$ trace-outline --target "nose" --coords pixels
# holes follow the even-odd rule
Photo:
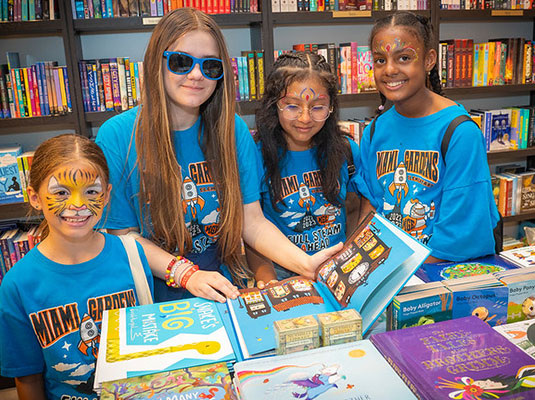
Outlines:
[[[395,62],[391,60],[387,60],[387,62],[385,68],[385,73],[389,75],[394,75],[399,71]]]
[[[85,208],[86,208],[85,202],[81,194],[74,192],[71,196],[69,209],[79,210]]]
[[[188,76],[190,79],[199,80],[203,78],[205,76],[203,76],[201,71],[201,67],[200,63],[196,63],[193,68],[188,74]]]
[[[302,108],[302,111],[300,115],[299,116],[298,120],[302,122],[307,122],[311,120],[310,114],[310,110],[308,106],[306,106]]]

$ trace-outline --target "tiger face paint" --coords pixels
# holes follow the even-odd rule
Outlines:
[[[59,168],[52,173],[48,181],[46,199],[46,206],[50,212],[57,216],[64,218],[78,219],[93,216],[100,216],[105,204],[106,192],[103,187],[101,179],[98,173],[95,169],[88,167],[77,168],[69,166]]]

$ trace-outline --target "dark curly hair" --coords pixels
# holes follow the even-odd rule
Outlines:
[[[372,49],[372,43],[374,38],[378,32],[385,28],[395,26],[402,26],[411,31],[423,42],[425,54],[429,50],[434,48],[435,39],[434,30],[429,18],[406,11],[399,11],[386,17],[380,19],[375,22],[369,37],[369,45]],[[435,64],[429,73],[429,78],[427,82],[429,89],[438,94],[443,95],[442,86],[437,64]],[[381,102],[382,108],[378,109],[378,113],[383,111],[387,98],[380,92]]]
[[[279,161],[284,158],[288,150],[285,134],[279,121],[277,102],[285,96],[288,88],[292,83],[301,81],[311,78],[318,78],[329,94],[332,112],[321,129],[312,139],[312,144],[316,149],[316,155],[321,177],[323,193],[326,199],[332,204],[340,206],[341,202],[339,198],[339,180],[340,170],[346,158],[345,146],[349,145],[338,125],[339,115],[339,109],[337,97],[338,89],[337,77],[332,73],[330,66],[322,55],[306,52],[296,52],[281,55],[275,62],[272,70],[266,80],[266,87],[260,108],[256,111],[257,141],[261,142],[261,149],[266,171],[264,178],[270,189],[273,207],[277,210],[276,203],[280,201],[284,204],[282,197],[282,184]]]

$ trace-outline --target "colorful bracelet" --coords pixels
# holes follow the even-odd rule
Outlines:
[[[176,271],[178,267],[186,262],[186,259],[180,256],[176,256],[178,257],[172,259],[168,265],[166,271],[165,277],[166,283],[167,286],[175,288],[180,288],[180,286],[176,280],[174,279]]]
[[[182,275],[180,279],[180,285],[182,288],[186,288],[186,285],[189,280],[193,274],[199,270],[199,266],[194,264],[192,264],[192,265],[188,267]]]

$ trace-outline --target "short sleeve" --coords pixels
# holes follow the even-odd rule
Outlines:
[[[361,193],[358,189],[358,180],[360,165],[361,164],[360,157],[360,150],[358,145],[354,140],[349,139],[353,160],[353,164],[355,168],[355,172],[349,180],[347,187],[347,192]]]
[[[445,172],[442,178],[443,184],[442,197],[433,230],[433,234],[428,244],[433,250],[432,255],[437,258],[455,261],[468,259],[494,253],[494,242],[493,229],[497,223],[499,216],[492,192],[490,177],[483,137],[480,131],[475,124],[466,122],[459,125],[452,136],[445,158]]]
[[[96,142],[104,152],[107,161],[110,174],[110,182],[112,185],[111,197],[104,213],[101,224],[103,228],[114,229],[122,229],[132,227],[139,227],[139,221],[136,209],[138,198],[131,193],[137,193],[137,191],[133,192],[129,186],[138,175],[132,171],[134,163],[128,157],[135,157],[135,153],[133,139],[133,126],[135,119],[135,115],[131,110],[132,116],[128,116],[120,115],[112,118],[104,123],[100,128],[97,135]]]
[[[26,312],[22,307],[22,302],[20,298],[20,294],[15,284],[15,280],[11,279],[14,276],[8,273],[5,278],[0,287],[0,374],[7,377],[17,377],[40,373],[44,372],[45,363],[42,350],[38,342]]]
[[[256,147],[248,128],[242,118],[236,115],[235,122],[235,129],[236,141],[238,164],[240,176],[240,183],[243,201],[244,205],[260,200],[260,180],[258,172],[259,164]]]
[[[139,253],[147,280],[151,293],[154,299],[154,293],[153,276],[151,271],[144,251],[143,248],[140,243],[136,241],[137,248]]]
[[[370,166],[370,141],[369,137],[370,133],[370,123],[365,129],[361,138],[359,148],[359,165],[353,178],[353,185],[356,186],[358,192],[364,197],[369,200],[374,207],[378,209],[378,204],[374,204],[371,187],[371,174],[369,170]]]

